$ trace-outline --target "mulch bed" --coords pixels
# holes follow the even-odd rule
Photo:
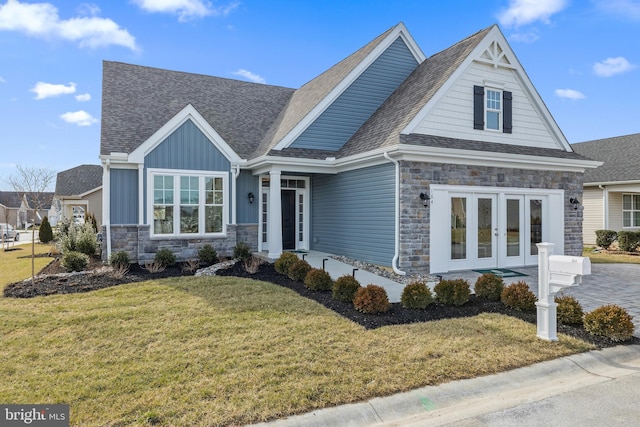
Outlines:
[[[471,296],[469,301],[462,306],[449,306],[437,303],[433,303],[424,310],[403,309],[399,303],[391,303],[391,308],[387,313],[371,315],[357,311],[352,304],[341,302],[333,299],[331,291],[312,291],[306,288],[301,281],[293,281],[287,277],[276,272],[272,264],[262,264],[255,274],[248,274],[239,262],[230,268],[218,271],[216,275],[241,277],[270,282],[292,290],[302,296],[313,300],[334,311],[344,317],[369,329],[392,325],[406,324],[452,318],[469,317],[484,313],[496,313],[508,315],[535,324],[537,319],[536,312],[523,312],[510,309],[499,302],[493,302]],[[8,285],[4,290],[4,297],[27,298],[44,295],[86,292],[127,283],[194,274],[184,271],[179,267],[171,267],[159,273],[150,273],[134,263],[125,277],[117,278],[106,272],[94,272],[86,274],[55,276],[54,274],[64,272],[57,259],[44,269],[33,285],[30,280]],[[558,324],[558,332],[589,342],[600,348],[610,347],[618,345],[640,344],[640,338],[635,337],[623,343],[615,342],[605,338],[592,335],[585,331],[583,327]],[[96,270],[103,266],[99,261],[93,261],[89,268]]]

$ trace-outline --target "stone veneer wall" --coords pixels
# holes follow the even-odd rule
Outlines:
[[[189,238],[151,239],[149,225],[134,225],[111,225],[111,252],[126,251],[133,262],[143,263],[153,260],[157,251],[164,248],[170,249],[176,256],[178,262],[198,258],[198,250],[206,244],[211,244],[220,257],[233,257],[233,250],[237,243],[242,242],[248,244],[252,251],[257,251],[258,245],[257,239],[258,224],[227,225],[227,237],[208,238]],[[103,262],[109,262],[106,258],[106,239],[102,243]],[[106,227],[102,226],[102,234],[106,237]]]
[[[565,190],[564,214],[565,218],[565,255],[578,256],[582,254],[582,223],[583,217],[582,204],[576,211],[569,202],[569,198],[576,197],[582,201],[583,181],[583,173],[546,171],[432,163],[400,161],[400,200],[401,204],[399,268],[410,274],[429,273],[431,247],[429,247],[430,219],[430,209],[424,207],[418,196],[422,191],[428,193],[430,184],[471,186],[510,187],[527,189],[534,188],[560,189]]]

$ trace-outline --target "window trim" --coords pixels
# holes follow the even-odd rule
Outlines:
[[[503,98],[503,90],[493,87],[485,87],[484,106],[484,110],[485,130],[495,132],[502,132],[503,124],[503,109],[504,105]],[[497,124],[498,122],[498,128],[492,128],[488,127],[489,122],[488,115],[491,112],[496,112],[498,115]],[[490,100],[489,99],[489,93],[492,92],[497,94],[497,99],[491,101],[499,103],[499,109],[490,108],[488,105]]]
[[[153,239],[183,239],[209,237],[227,237],[227,226],[229,222],[229,206],[230,201],[229,178],[228,172],[218,171],[202,171],[167,169],[149,168],[147,171],[146,190],[147,202],[147,212],[146,219],[147,223],[150,227],[150,237]],[[173,233],[162,234],[154,232],[154,177],[159,175],[164,176],[172,176],[174,181],[173,194]],[[198,177],[198,233],[180,233],[180,177]],[[222,212],[223,216],[222,221],[222,230],[219,232],[207,233],[203,231],[205,227],[205,217],[206,207],[211,205],[206,205],[205,186],[205,178],[222,178],[223,195]]]
[[[640,222],[634,225],[634,212],[640,212],[640,209],[633,209],[634,203],[634,197],[640,198],[640,194],[636,193],[622,193],[622,205],[621,209],[622,215],[622,227],[625,229],[635,229],[640,228]],[[631,209],[624,209],[624,196],[631,196]],[[624,213],[626,212],[630,212],[630,221],[631,225],[625,226]]]

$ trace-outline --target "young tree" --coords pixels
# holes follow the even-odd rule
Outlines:
[[[48,216],[44,216],[41,223],[39,231],[39,239],[41,243],[48,243],[52,241],[53,239],[53,232],[50,224],[48,220]]]
[[[34,225],[35,223],[35,217],[37,213],[44,208],[46,201],[44,193],[51,187],[55,180],[56,174],[52,171],[44,168],[40,168],[16,165],[17,172],[9,177],[9,183],[22,199],[28,202],[30,208],[34,210]],[[35,225],[32,229],[32,284],[35,276]]]

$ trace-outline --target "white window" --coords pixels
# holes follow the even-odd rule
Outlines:
[[[169,171],[149,171],[149,187],[150,197],[152,205],[149,210],[152,214],[151,234],[157,236],[179,236],[224,234],[226,229],[228,205],[227,200],[227,176],[223,173],[200,174]]]
[[[623,194],[623,227],[640,227],[640,194]]]
[[[501,117],[502,111],[502,104],[501,100],[502,96],[500,91],[490,89],[486,89],[486,128],[493,130],[500,130]]]

